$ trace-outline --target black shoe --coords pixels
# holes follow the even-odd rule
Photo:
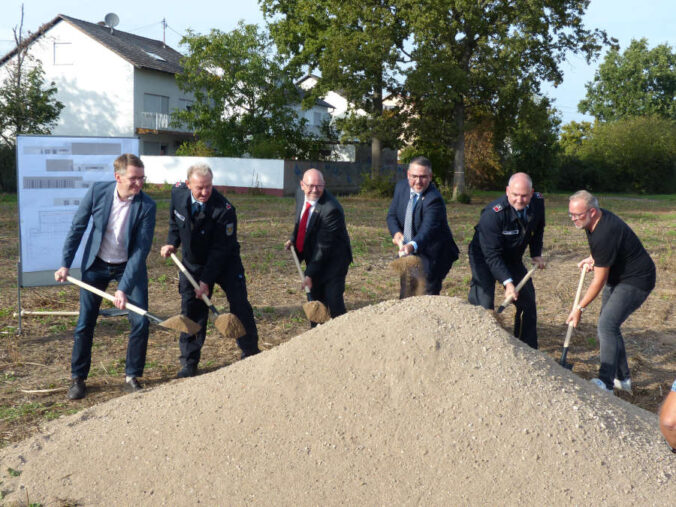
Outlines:
[[[257,354],[261,351],[257,348],[253,350],[243,350],[241,354],[241,358],[239,359],[244,359],[246,358]]]
[[[141,391],[143,387],[135,376],[129,380],[125,382],[124,387],[124,391],[130,393]]]
[[[197,367],[192,365],[184,365],[179,371],[176,376],[176,378],[183,378],[194,377],[197,373]]]
[[[73,400],[81,399],[85,397],[86,393],[86,388],[85,379],[78,377],[72,379],[72,383],[68,391],[68,399]]]

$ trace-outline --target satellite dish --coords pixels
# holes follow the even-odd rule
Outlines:
[[[119,17],[114,13],[108,13],[104,18],[104,23],[105,21],[106,25],[112,28],[116,27],[119,23]]]

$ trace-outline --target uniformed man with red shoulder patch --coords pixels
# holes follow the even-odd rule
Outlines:
[[[543,236],[545,224],[545,214],[544,201],[541,194],[533,192],[532,179],[526,173],[515,173],[510,179],[506,191],[506,195],[490,203],[482,210],[479,222],[476,226],[474,236],[469,246],[469,257],[472,276],[469,294],[469,303],[489,309],[494,309],[495,281],[500,282],[504,288],[504,297],[513,295],[516,308],[514,335],[534,349],[538,349],[537,332],[537,317],[534,286],[530,279],[517,294],[515,288],[528,271],[521,260],[525,250],[529,246],[531,261],[541,269],[546,266],[542,256]]]
[[[226,294],[231,312],[239,318],[247,333],[236,341],[242,352],[242,358],[258,353],[258,335],[252,308],[248,301],[244,271],[241,261],[239,244],[237,240],[237,219],[235,209],[229,201],[213,187],[213,173],[207,164],[199,163],[189,167],[186,183],[179,182],[172,190],[167,244],[161,248],[160,256],[167,258],[182,244],[183,264],[199,283],[199,290],[195,291],[189,280],[181,272],[179,276],[179,289],[182,299],[182,313],[200,325],[202,329],[195,335],[181,334],[179,341],[181,354],[180,359],[182,368],[178,373],[178,378],[195,376],[201,355],[201,349],[205,339],[209,309],[201,298],[203,293],[211,296],[214,284],[219,284]]]

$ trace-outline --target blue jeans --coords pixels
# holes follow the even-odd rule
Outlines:
[[[613,388],[614,379],[624,380],[630,377],[625,347],[620,328],[622,324],[634,311],[638,309],[647,298],[650,292],[628,284],[619,283],[615,286],[606,286],[603,291],[602,298],[602,306],[597,329],[600,346],[600,358],[601,364],[599,372],[599,377],[609,389]]]
[[[74,334],[71,364],[71,374],[73,378],[79,377],[86,379],[89,373],[91,364],[91,355],[94,330],[102,298],[84,289],[80,289],[80,310],[78,322]],[[144,369],[149,331],[149,323],[146,318],[130,311],[128,317],[131,327],[127,351],[125,372],[127,376],[136,377],[141,377]],[[119,282],[123,274],[126,264],[108,264],[97,257],[91,267],[82,273],[83,281],[101,290],[105,291],[111,279]],[[147,281],[139,280],[127,297],[129,302],[146,310],[148,300]]]

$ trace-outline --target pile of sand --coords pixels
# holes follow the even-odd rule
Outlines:
[[[454,298],[422,297],[384,303],[355,311],[304,334],[279,347],[210,374],[171,383],[143,393],[125,396],[49,424],[41,435],[2,450],[2,487],[8,502],[74,503],[115,505],[274,504],[515,504],[667,504],[676,498],[676,462],[660,435],[655,415],[606,394],[508,336],[486,312]],[[21,471],[19,477],[9,477],[7,467]]]

